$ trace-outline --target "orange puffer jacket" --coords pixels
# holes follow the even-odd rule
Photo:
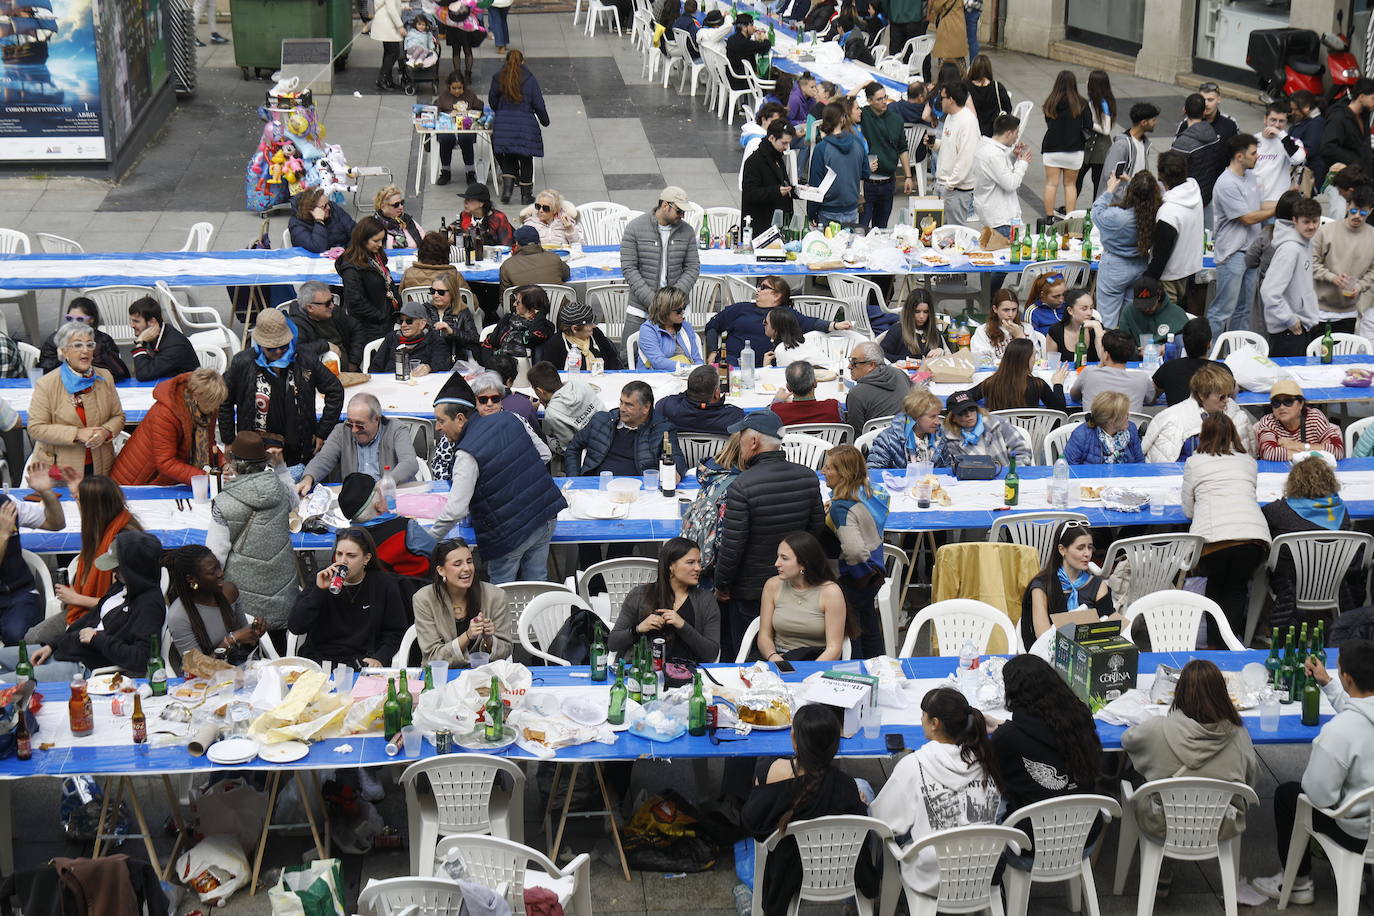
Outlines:
[[[161,381],[154,389],[154,404],[117,456],[111,476],[120,486],[189,484],[192,476],[201,473],[202,469],[189,464],[192,438],[192,418],[184,400],[190,372]],[[208,432],[213,452],[215,430],[212,416]]]

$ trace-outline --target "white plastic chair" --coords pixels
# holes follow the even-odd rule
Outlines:
[[[609,603],[610,617],[606,622],[609,628],[618,615],[628,594],[640,585],[653,582],[657,575],[657,563],[655,559],[640,557],[612,558],[592,564],[578,574],[577,590],[579,597],[591,607],[593,603],[590,588],[592,580],[600,576],[605,586]]]
[[[35,236],[43,252],[49,254],[84,254],[84,248],[75,240],[49,233],[38,232]]]
[[[613,27],[617,35],[623,34],[618,10],[614,5],[603,3],[599,0],[589,0],[588,15],[585,32],[587,37],[594,37],[595,29],[598,19],[606,16],[608,23],[607,28]],[[656,53],[656,50],[651,48],[650,53]]]
[[[834,323],[839,320],[840,311],[847,312],[851,310],[849,304],[844,300],[834,297],[811,295],[800,295],[791,297],[790,303],[792,308],[801,315]]]
[[[1370,427],[1374,425],[1374,417],[1366,417],[1352,422],[1345,428],[1344,435],[1345,453],[1346,457],[1353,457],[1356,446],[1360,439],[1369,432]]]
[[[36,347],[23,341],[16,341],[16,345],[18,349],[20,361],[26,371],[31,370],[36,368],[42,352]]]
[[[567,865],[560,867],[540,851],[510,840],[496,837],[465,834],[446,838],[439,843],[435,856],[443,860],[450,852],[459,854],[467,869],[471,880],[490,888],[505,888],[505,896],[513,914],[524,914],[524,887],[529,886],[546,887],[556,892],[570,916],[593,916],[590,885],[591,859],[586,853],[577,854]]]
[[[624,283],[612,283],[589,288],[587,292],[587,302],[592,307],[594,314],[598,314],[603,331],[612,342],[618,340],[623,332],[629,303],[629,285]]]
[[[457,883],[446,878],[422,877],[398,877],[386,879],[372,879],[359,893],[358,910],[362,916],[398,916],[403,911],[413,906],[419,909],[411,916],[463,916],[465,911],[462,893]]]
[[[222,374],[227,370],[229,362],[222,349],[200,346],[192,346],[195,352],[201,367],[211,369]]]
[[[1042,464],[1046,466],[1053,466],[1064,452],[1067,442],[1077,428],[1084,424],[1080,421],[1075,422],[1071,421],[1063,424],[1046,433],[1042,443]]]
[[[193,223],[190,228],[187,239],[180,250],[182,252],[204,252],[208,250],[211,237],[215,230],[214,224],[204,221]]]
[[[951,245],[967,251],[979,248],[980,235],[979,231],[970,227],[953,224],[947,224],[934,229],[931,234],[930,248],[937,249]]]
[[[1215,339],[1208,359],[1221,360],[1228,354],[1244,347],[1251,347],[1258,350],[1264,356],[1268,356],[1269,348],[1267,340],[1264,336],[1252,331],[1238,330],[1224,332]]]
[[[871,430],[856,438],[854,444],[866,457],[882,430]]]
[[[361,370],[365,372],[370,372],[371,370],[373,356],[380,348],[385,339],[379,338],[369,342],[364,346]]]
[[[529,601],[519,615],[517,626],[517,633],[521,646],[532,655],[555,665],[570,665],[568,661],[546,652],[542,647],[550,644],[575,607],[592,611],[590,604],[577,595],[560,589],[539,595]]]
[[[545,581],[515,581],[497,585],[506,594],[508,613],[515,616],[517,620],[525,608],[534,598],[547,593],[562,593],[575,596],[575,592],[570,588],[562,584]]]
[[[1111,577],[1121,562],[1129,566],[1129,578],[1127,587],[1114,596],[1119,607],[1129,606],[1137,599],[1162,590],[1180,588],[1187,573],[1199,563],[1204,543],[1203,537],[1183,532],[1172,532],[1121,539],[1113,542],[1108,549],[1103,564],[1104,576]]]
[[[697,63],[690,58],[687,42],[687,35],[680,30],[675,30],[668,60],[664,74],[664,87],[666,89],[673,66],[680,68],[679,93],[686,91],[690,79],[690,96],[695,97],[698,81],[703,76],[705,69],[704,63]]]
[[[742,230],[742,215],[739,209],[731,207],[709,207],[703,209],[703,217],[712,239],[726,236],[731,230],[738,229]],[[761,231],[761,227],[754,227],[756,233]]]
[[[1069,902],[1071,911],[1078,912],[1081,893],[1089,916],[1099,916],[1100,910],[1092,866],[1086,847],[1091,830],[1099,815],[1106,821],[1121,815],[1121,807],[1114,799],[1101,795],[1074,794],[1052,798],[1009,812],[1005,821],[1014,826],[1030,820],[1034,851],[1033,865],[1028,872],[1010,863],[1002,875],[1007,892],[1007,908],[1012,914],[1026,913],[1032,883],[1069,882]]]
[[[1090,520],[1082,513],[1063,511],[1042,511],[1002,515],[995,519],[989,531],[988,540],[994,542],[1004,541],[1033,547],[1039,552],[1042,569],[1054,556],[1056,535],[1063,523],[1076,520],[1086,526]]]
[[[728,437],[717,435],[698,433],[678,433],[678,439],[679,447],[683,455],[683,460],[689,469],[697,468],[706,460],[715,457],[725,445]]]
[[[1165,589],[1136,599],[1121,612],[1125,621],[1121,631],[1128,639],[1136,619],[1144,618],[1152,652],[1188,652],[1196,649],[1199,629],[1203,615],[1207,615],[1228,650],[1241,651],[1246,647],[1236,637],[1219,605],[1205,596],[1177,589]]]
[[[868,837],[872,834],[886,842],[892,839],[892,829],[884,822],[872,817],[855,815],[833,815],[788,823],[785,835],[775,831],[763,842],[755,841],[753,893],[751,911],[758,916],[763,912],[762,894],[769,855],[786,838],[794,838],[801,862],[802,878],[800,887],[789,908],[794,914],[802,900],[839,904],[853,897],[859,913],[872,915],[876,901],[865,897],[856,889],[854,874],[860,856],[865,854]],[[895,892],[896,875],[884,882]]]
[[[904,606],[910,566],[910,560],[901,547],[885,542],[883,548],[886,579],[877,596],[876,602],[883,630],[884,652],[891,654],[897,646],[901,612]]]
[[[1045,408],[1021,408],[990,411],[992,415],[1001,417],[1027,431],[1031,437],[1031,454],[1034,456],[1042,454],[1043,445],[1046,435],[1066,421],[1066,414],[1061,411]]]
[[[819,469],[824,459],[824,455],[833,447],[832,443],[817,436],[798,433],[787,433],[782,440],[782,447],[787,460],[814,469]]]
[[[416,625],[412,623],[405,631],[396,652],[391,661],[392,666],[396,668],[403,668],[411,666],[409,660],[411,652],[418,640],[418,631]],[[424,465],[424,459],[419,462]]]
[[[862,277],[838,274],[830,274],[828,281],[832,294],[846,304],[845,317],[855,328],[871,338],[875,336],[868,317],[867,305],[871,301],[882,311],[887,311],[887,302],[881,288],[873,281]]]
[[[809,423],[807,424],[794,424],[782,426],[780,431],[785,436],[789,434],[807,435],[825,440],[832,447],[838,445],[851,443],[853,436],[853,429],[849,424],[841,423]]]
[[[1236,894],[1239,836],[1221,841],[1218,831],[1232,809],[1233,799],[1239,798],[1251,807],[1258,804],[1257,792],[1246,784],[1199,777],[1181,777],[1150,781],[1133,791],[1128,783],[1123,783],[1122,818],[1114,890],[1117,896],[1123,892],[1131,860],[1138,844],[1141,854],[1138,915],[1146,916],[1152,913],[1159,873],[1164,857],[1186,861],[1218,860],[1223,891],[1224,910],[1230,916],[1237,916]],[[1162,842],[1139,831],[1134,810],[1134,797],[1159,796],[1166,820],[1166,835]]]
[[[922,73],[923,63],[933,49],[935,38],[934,34],[918,35],[910,39],[898,51],[895,56],[905,61],[911,73]]]
[[[44,608],[44,618],[63,612],[65,606],[56,598],[51,573],[44,561],[37,554],[25,549],[21,549],[21,556],[32,575]]]
[[[405,792],[409,827],[410,866],[412,875],[427,877],[434,873],[435,849],[442,838],[460,834],[487,834],[523,843],[525,778],[524,770],[515,762],[488,754],[447,754],[409,764],[398,779]]]
[[[1361,557],[1360,568],[1369,566],[1374,548],[1374,539],[1368,534],[1352,531],[1323,531],[1281,534],[1273,539],[1265,569],[1266,576],[1274,571],[1285,549],[1292,556],[1295,572],[1295,607],[1298,614],[1307,617],[1328,612],[1339,614],[1339,597],[1341,584],[1350,567]],[[1252,600],[1246,622],[1247,644],[1252,638],[1258,622],[1260,600]]]
[[[1009,848],[1016,854],[1029,847],[1030,841],[1024,832],[1010,827],[978,824],[935,831],[903,849],[891,840],[887,845],[894,862],[887,863],[889,868],[915,860],[925,848],[934,851],[939,867],[940,880],[936,895],[923,894],[902,881],[910,916],[934,916],[938,913],[971,913],[989,910],[996,916],[1004,916],[1000,890],[992,885],[993,875],[1004,851]],[[1009,916],[1024,916],[1013,911]],[[884,908],[891,906],[885,899]]]
[[[1353,334],[1338,332],[1333,332],[1332,336],[1334,341],[1334,355],[1369,354],[1374,353],[1374,346],[1364,337]],[[1313,339],[1307,346],[1305,352],[1308,357],[1320,357],[1323,339],[1319,336]]]
[[[100,319],[100,329],[107,334],[119,345],[132,344],[136,338],[131,326],[128,308],[135,301],[144,297],[159,298],[159,291],[152,287],[129,285],[110,285],[85,289],[81,294],[95,302]]]
[[[1300,861],[1309,844],[1309,838],[1317,841],[1326,855],[1334,873],[1337,889],[1337,913],[1341,916],[1355,916],[1359,908],[1361,884],[1364,865],[1374,862],[1374,830],[1372,830],[1364,850],[1359,852],[1347,850],[1322,833],[1312,829],[1313,811],[1318,811],[1334,819],[1348,817],[1361,810],[1367,811],[1374,798],[1374,787],[1369,787],[1353,795],[1340,808],[1330,809],[1316,808],[1306,794],[1299,795],[1297,813],[1286,861],[1286,865],[1278,908],[1282,910],[1288,907],[1290,890],[1296,878]]]
[[[743,664],[756,646],[756,641],[760,628],[760,618],[755,617],[748,625],[741,639],[740,647],[736,654],[735,664]],[[850,660],[853,656],[853,646],[851,641],[847,638],[842,641],[841,660]]]
[[[958,657],[966,641],[972,641],[980,654],[987,652],[991,635],[996,630],[1003,632],[1010,654],[1021,652],[1021,644],[1016,625],[999,609],[976,599],[956,598],[932,603],[918,612],[909,626],[898,657],[913,657],[921,628],[928,623],[932,626],[935,646],[940,657]]]
[[[601,245],[612,244],[607,233],[606,224],[613,217],[621,217],[629,213],[629,208],[617,203],[602,201],[596,201],[578,206],[578,223],[585,245]]]
[[[876,417],[866,421],[862,429],[862,433],[865,434],[876,431],[880,432],[890,426],[895,415]]]
[[[1025,304],[1031,286],[1035,278],[1042,275],[1058,273],[1062,276],[1066,285],[1070,289],[1088,286],[1092,273],[1090,265],[1085,261],[1074,259],[1057,259],[1023,264],[1017,286],[1018,298]]]
[[[536,284],[546,292],[549,302],[549,318],[550,322],[556,322],[558,311],[565,302],[576,299],[576,291],[573,287],[562,284]],[[519,287],[511,286],[504,291],[501,298],[501,307],[503,311],[508,312],[512,311],[515,292]]]

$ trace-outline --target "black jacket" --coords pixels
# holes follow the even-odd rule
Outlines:
[[[1188,158],[1188,176],[1197,181],[1205,205],[1210,203],[1215,182],[1229,161],[1226,144],[1211,123],[1204,120],[1183,128],[1174,140],[1171,149],[1182,153]]]
[[[1068,771],[1062,748],[1066,736],[1057,734],[1043,721],[1019,712],[998,727],[991,736],[994,759],[1003,782],[1002,792],[1008,813],[1005,822],[1014,827],[1019,827],[1031,835],[1029,826],[1016,823],[1014,812],[1031,804],[1069,794],[1090,794],[1096,789],[1093,785],[1078,786]]]
[[[820,0],[811,5],[803,21],[803,30],[809,32],[819,32],[825,29],[836,11],[836,3],[831,0]]]
[[[1057,105],[1055,118],[1045,118],[1046,130],[1042,141],[1041,152],[1076,152],[1084,150],[1086,138],[1093,130],[1092,111],[1090,105],[1085,104],[1077,118],[1073,117],[1068,100],[1063,100]]]
[[[592,330],[591,347],[592,353],[604,361],[606,370],[622,370],[627,367],[622,363],[616,345],[609,340],[599,326]],[[568,345],[561,333],[556,333],[543,344],[542,359],[550,362],[562,372],[565,365],[568,353]],[[588,367],[584,364],[581,368],[585,371]]]
[[[1328,169],[1335,164],[1358,165],[1367,177],[1374,172],[1374,151],[1370,146],[1369,117],[1367,113],[1357,116],[1350,111],[1348,101],[1339,101],[1325,112],[1325,127],[1322,140],[1321,157]]]
[[[338,336],[345,371],[365,371],[362,366],[364,345],[369,341],[364,338],[362,330],[356,319],[341,309],[336,308],[331,319]],[[324,330],[323,323],[309,317],[303,304],[296,302],[288,309],[288,316],[297,329],[297,347],[310,346],[317,355],[322,355],[328,348],[331,342]]]
[[[1022,405],[1001,405],[997,407],[986,406],[990,410],[998,409],[1037,408],[1042,405],[1047,408],[1062,411],[1067,408],[1062,384],[1053,385],[1038,376],[1032,375],[1027,377]],[[984,384],[981,382],[968,391],[975,400],[983,401],[985,397]]]
[[[779,449],[758,454],[725,492],[726,507],[717,548],[716,587],[736,599],[757,600],[764,583],[776,573],[774,565],[778,543],[789,533],[803,531],[819,536],[825,526],[819,484],[815,471],[787,460]]]
[[[16,897],[25,916],[58,916],[87,911],[82,897],[89,899],[99,894],[103,888],[102,876],[108,874],[112,880],[127,880],[133,892],[139,915],[162,916],[168,912],[168,902],[162,890],[158,871],[148,862],[131,858],[124,854],[114,854],[95,859],[70,859],[58,857],[40,866],[12,873],[0,883],[0,897],[8,903],[11,897]],[[106,867],[111,872],[101,872]]]
[[[322,223],[314,220],[302,220],[293,213],[288,222],[289,237],[293,246],[300,247],[318,254],[322,254],[332,248],[346,248],[350,241],[352,232],[355,227],[355,219],[341,207],[336,205],[331,207],[331,213],[328,219]]]
[[[108,334],[96,329],[93,336],[97,346],[93,362],[94,367],[105,369],[111,373],[113,381],[117,383],[130,378],[130,371],[121,359],[118,346]],[[48,336],[42,346],[37,366],[45,373],[58,368],[62,362],[55,346],[55,333]]]
[[[370,266],[360,267],[341,258],[336,263],[336,270],[341,278],[343,291],[341,299],[342,311],[353,317],[359,324],[364,345],[372,340],[384,337],[395,325],[397,303],[394,286],[389,274],[384,277],[382,273]]]
[[[745,78],[733,75],[755,67],[757,56],[771,52],[771,47],[766,39],[754,39],[745,35],[741,30],[737,29],[728,37],[725,46],[725,53],[730,71],[728,77],[732,89],[743,89],[748,88]]]
[[[140,676],[145,672],[150,653],[150,640],[161,633],[166,614],[166,607],[160,587],[162,545],[156,537],[145,532],[126,530],[115,537],[114,545],[119,555],[118,578],[105,597],[124,591],[124,602],[121,608],[109,608],[103,619],[103,628],[85,645],[78,638],[81,629],[102,626],[100,603],[72,623],[53,645],[53,657],[58,660],[80,662],[92,668],[116,665],[124,671]]]
[[[1296,621],[1296,569],[1291,552],[1284,550],[1270,575],[1270,587],[1273,597],[1274,606],[1271,612],[1271,630],[1281,632],[1282,628]],[[1300,532],[1311,532],[1327,530],[1304,518],[1291,507],[1284,497],[1261,507],[1272,536]],[[1356,560],[1345,573],[1338,590],[1339,610],[1343,612],[1355,608],[1363,602],[1365,581],[1361,559],[1357,556]],[[1339,530],[1345,531],[1354,530],[1348,506]]]
[[[137,341],[132,350],[133,373],[139,381],[151,381],[167,378],[197,369],[201,366],[193,346],[186,335],[176,328],[164,323],[159,339],[145,343]]]
[[[673,425],[679,433],[694,433],[729,436],[729,427],[743,419],[745,414],[741,408],[727,403],[723,398],[709,403],[702,403],[689,398],[685,393],[667,396],[655,404],[655,414]]]
[[[322,365],[319,358],[298,348],[296,359],[283,371],[293,373],[299,397],[295,403],[287,406],[288,417],[285,429],[267,431],[283,438],[284,457],[288,465],[306,461],[314,452],[313,437],[326,438],[338,423],[343,407],[344,397],[343,386],[335,375]],[[235,354],[224,377],[229,392],[219,412],[219,435],[222,442],[231,443],[238,430],[254,430],[257,367],[254,348]],[[325,397],[324,410],[317,419],[315,411],[317,391]]]
[[[771,225],[774,211],[782,211],[785,225],[790,223],[793,216],[793,198],[782,194],[779,188],[792,185],[785,168],[783,158],[765,136],[744,162],[741,179],[741,228],[745,217],[752,217],[751,228],[756,238]]]
[[[616,409],[598,412],[573,437],[566,449],[564,457],[564,469],[567,477],[590,476],[598,473],[610,449],[620,418],[620,410]],[[668,433],[679,475],[685,474],[687,470],[674,428],[659,415],[651,414],[649,420],[636,429],[633,454],[635,462],[640,471],[657,469],[660,461],[663,435]]]
[[[427,328],[424,337],[410,348],[409,360],[418,360],[429,367],[432,371],[449,371],[453,365],[453,351],[449,340],[432,328]],[[396,351],[400,337],[400,331],[391,331],[384,337],[381,345],[374,353],[367,371],[375,373],[394,372]]]
[[[372,658],[388,666],[399,648],[407,626],[406,608],[402,601],[395,576],[378,568],[367,573],[358,585],[346,585],[341,593],[336,595],[312,582],[300,592],[288,618],[289,631],[305,637],[300,649],[301,656],[317,661],[327,660],[359,669],[363,658]]]

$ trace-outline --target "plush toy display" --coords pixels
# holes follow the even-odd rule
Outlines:
[[[343,193],[355,190],[348,182],[349,170],[342,150],[336,145],[324,144],[325,130],[319,122],[309,91],[296,91],[296,87],[284,81],[273,88],[268,97],[269,104],[258,109],[264,124],[256,151],[247,164],[245,172],[246,208],[259,212],[285,203],[306,188],[323,187],[336,203],[343,203]]]

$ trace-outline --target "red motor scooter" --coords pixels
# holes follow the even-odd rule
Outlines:
[[[1266,102],[1287,97],[1298,91],[1307,90],[1319,99],[1326,98],[1324,77],[1329,68],[1332,82],[1330,98],[1334,100],[1345,97],[1361,74],[1358,64],[1345,36],[1302,29],[1277,28],[1251,31],[1248,44],[1246,62],[1257,74],[1262,100]],[[1324,44],[1327,49],[1327,66],[1321,64],[1321,48]]]

